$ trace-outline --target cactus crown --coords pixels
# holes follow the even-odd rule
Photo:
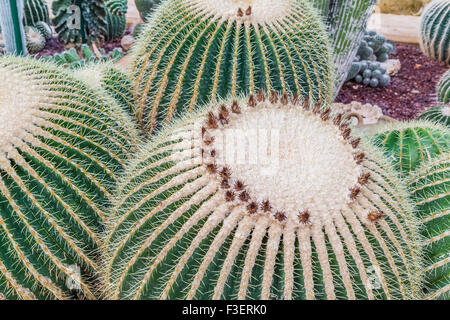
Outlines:
[[[278,1],[270,0],[237,1],[227,0],[218,2],[210,0],[170,0],[161,4],[152,16],[145,29],[141,33],[134,49],[134,60],[132,66],[132,73],[136,94],[139,98],[137,102],[136,114],[143,129],[149,132],[159,129],[177,115],[192,111],[207,102],[233,95],[256,93],[261,89],[270,92],[274,90],[284,93],[298,94],[323,103],[330,102],[333,89],[333,77],[330,52],[325,30],[311,6],[303,0]]]
[[[45,299],[96,298],[95,281],[99,269],[97,251],[101,245],[100,235],[105,218],[105,210],[112,198],[112,191],[118,175],[124,167],[137,135],[129,117],[110,99],[99,95],[97,91],[51,64],[31,59],[5,57],[0,59],[0,80],[4,82],[0,88],[0,204],[0,293],[8,299]],[[71,279],[75,282],[75,286],[68,285]]]
[[[106,293],[109,298],[136,299],[220,299],[266,299],[270,298],[299,299],[327,298],[394,299],[417,297],[420,283],[416,225],[409,206],[405,187],[396,179],[381,155],[367,143],[353,137],[346,121],[341,115],[332,115],[329,110],[299,99],[273,93],[268,98],[262,92],[245,99],[218,102],[176,123],[143,149],[129,168],[121,183],[105,241],[105,261],[104,270]],[[373,287],[371,277],[378,277],[378,285]],[[268,167],[264,159],[272,158]]]

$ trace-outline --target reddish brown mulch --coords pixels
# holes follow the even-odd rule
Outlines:
[[[438,81],[448,68],[445,65],[432,60],[424,56],[421,51],[419,46],[396,43],[397,53],[390,58],[401,60],[402,67],[398,74],[393,77],[390,86],[383,88],[374,88],[356,84],[355,82],[347,82],[343,87],[337,98],[337,102],[348,103],[355,101],[377,105],[382,109],[385,115],[401,120],[414,119],[426,108],[435,103],[436,97],[436,89]]]

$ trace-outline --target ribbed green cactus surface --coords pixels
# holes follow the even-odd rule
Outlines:
[[[225,0],[218,3],[212,0],[170,0],[161,4],[153,15],[146,28],[141,34],[135,46],[132,68],[132,75],[136,90],[137,102],[137,117],[142,128],[149,132],[160,127],[176,115],[194,110],[196,106],[230,94],[234,95],[256,93],[260,88],[269,91],[291,92],[320,102],[328,102],[331,98],[333,91],[332,67],[326,32],[307,0],[253,0],[237,2],[233,0]]]
[[[450,154],[446,153],[424,165],[409,178],[409,188],[412,199],[416,205],[418,214],[423,224],[422,233],[425,238],[424,244],[425,248],[425,255],[427,259],[425,267],[425,278],[426,282],[425,291],[427,299],[435,299],[450,300],[450,191]]]
[[[161,1],[162,0],[135,0],[135,4],[138,10],[141,17],[143,21],[148,21],[149,17],[150,14],[154,11]]]
[[[35,26],[37,22],[42,21],[50,25],[50,21],[48,7],[46,0],[24,0],[24,26]]]
[[[437,97],[439,102],[450,104],[450,71],[449,69],[442,77],[439,83],[438,84]]]
[[[450,0],[433,0],[426,8],[421,17],[420,34],[420,44],[424,54],[433,59],[444,62],[450,66]]]
[[[105,99],[88,86],[51,64],[29,59],[17,58],[0,58],[0,76],[2,84],[0,88],[0,181],[0,294],[7,299],[61,299],[80,298],[95,299],[99,268],[98,251],[102,243],[100,235],[106,216],[105,210],[114,196],[113,192],[115,184],[136,141],[136,135],[129,117],[111,100]]]
[[[351,131],[341,115],[332,116],[329,110],[274,94],[267,98],[262,93],[244,100],[219,102],[180,121],[164,131],[138,154],[121,181],[105,242],[104,282],[106,297],[113,299],[406,299],[420,297],[420,264],[417,225],[408,203],[406,187],[397,179],[382,155],[369,144],[351,136]],[[271,154],[269,161],[257,159],[255,154]],[[231,138],[226,134],[236,134]]]
[[[418,168],[422,164],[437,156],[442,154],[449,150],[450,146],[450,131],[442,125],[436,124],[434,122],[422,120],[423,121],[400,122],[392,124],[382,125],[376,126],[374,130],[367,134],[373,134],[374,143],[382,149],[385,155],[393,164],[395,168],[404,176],[406,176]]]
[[[106,19],[107,23],[105,40],[108,41],[121,37],[124,33],[126,28],[126,16],[124,15],[116,15],[112,13],[111,13],[109,9],[107,9]]]
[[[444,104],[439,104],[439,105],[431,107],[420,115],[420,119],[428,120],[430,121],[437,122],[449,128],[450,128],[450,105]]]

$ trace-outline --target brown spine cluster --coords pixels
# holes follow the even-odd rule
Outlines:
[[[208,131],[224,127],[229,124],[231,114],[239,115],[242,111],[238,101],[234,100],[228,108],[224,103],[219,107],[217,116],[212,112],[208,113],[205,125],[202,129],[202,136],[205,147],[211,149],[206,153],[211,156],[210,162],[206,164],[207,171],[211,174],[215,174],[220,182],[220,186],[225,192],[225,201],[230,202],[237,200],[245,206],[247,212],[252,215],[257,213],[268,214],[275,220],[279,222],[284,222],[288,219],[285,212],[274,210],[269,200],[265,200],[260,203],[253,200],[243,181],[239,180],[233,183],[231,169],[227,167],[218,168],[215,162],[217,151],[212,149],[215,139]],[[342,136],[355,150],[354,158],[357,164],[361,164],[365,157],[364,153],[357,151],[361,139],[351,137],[351,130],[348,125],[347,121],[341,113],[332,118],[332,113],[329,108],[323,109],[317,102],[312,108],[309,99],[305,99],[302,104],[302,108],[315,114],[323,121],[333,123],[339,130]],[[290,100],[293,107],[299,106],[299,96],[297,95],[290,97],[285,93],[280,96],[276,91],[272,91],[269,97],[269,101],[273,104],[280,103],[286,106]],[[349,190],[351,202],[356,200],[360,193],[363,186],[368,183],[370,177],[370,173],[362,173],[358,179],[357,184]],[[248,107],[253,108],[257,107],[258,103],[264,102],[267,98],[263,91],[259,90],[257,95],[250,95],[247,103]],[[298,213],[298,222],[305,225],[310,223],[311,214],[307,209]],[[374,213],[368,219],[378,219]],[[202,148],[202,156],[204,157],[205,152]]]

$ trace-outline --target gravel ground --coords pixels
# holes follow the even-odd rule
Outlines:
[[[401,60],[402,67],[398,74],[392,78],[391,84],[387,87],[383,88],[372,88],[357,84],[354,82],[347,82],[343,87],[337,98],[337,102],[348,103],[355,101],[377,105],[382,109],[384,114],[399,120],[405,120],[417,118],[426,108],[434,104],[436,99],[436,88],[440,78],[444,74],[447,69],[445,65],[432,60],[424,56],[418,45],[396,44],[397,53],[390,58]]]

